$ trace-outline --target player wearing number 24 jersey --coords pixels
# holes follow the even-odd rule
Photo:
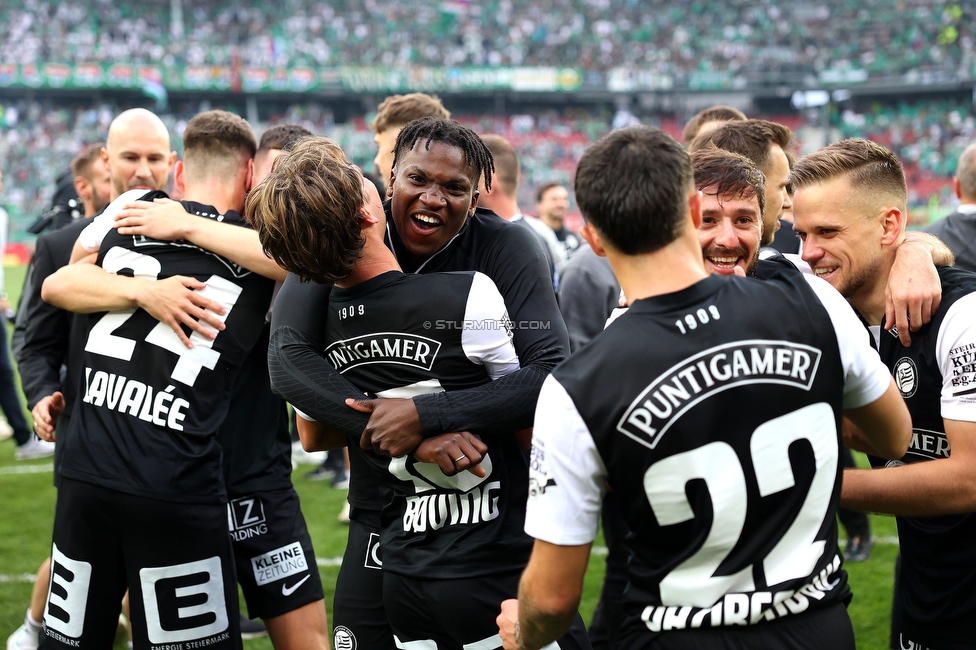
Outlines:
[[[504,604],[499,621],[507,648],[538,648],[559,630],[550,600],[581,580],[606,484],[617,493],[628,528],[629,572],[618,648],[854,648],[853,632],[843,604],[851,597],[837,548],[835,515],[840,487],[841,414],[848,413],[867,425],[880,446],[893,455],[907,447],[910,425],[905,407],[848,304],[825,282],[786,270],[765,279],[706,277],[696,234],[703,198],[692,185],[690,160],[677,143],[657,129],[634,127],[612,133],[585,153],[577,172],[577,198],[588,224],[583,231],[597,253],[607,255],[632,308],[556,369],[543,385],[535,418],[525,530],[537,540],[520,587],[517,628],[510,625],[514,605]],[[726,175],[715,187],[722,198],[758,202],[763,178],[747,160],[729,156]],[[882,428],[871,419],[882,415],[881,404],[891,408]]]

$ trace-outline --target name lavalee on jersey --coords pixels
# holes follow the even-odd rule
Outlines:
[[[407,333],[382,332],[336,341],[326,348],[325,355],[337,370],[341,373],[356,367],[373,363],[397,363],[415,367],[430,372],[441,346],[439,341],[425,337]]]
[[[93,372],[90,367],[85,367],[85,388],[83,402],[98,407],[104,407],[174,431],[184,431],[182,423],[186,417],[186,410],[190,405],[187,400],[173,395],[171,391],[175,390],[175,386],[171,384],[161,391],[140,381],[100,370]]]
[[[813,383],[821,357],[821,351],[810,346],[783,341],[753,340],[719,345],[683,360],[656,378],[631,404],[618,423],[617,430],[642,444],[653,449],[671,426],[690,408],[710,395],[736,386],[754,383],[775,383],[789,385],[809,391]]]

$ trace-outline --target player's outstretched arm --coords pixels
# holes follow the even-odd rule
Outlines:
[[[117,275],[92,264],[74,264],[63,267],[43,280],[41,296],[45,301],[59,308],[78,313],[91,313],[143,308],[154,317],[170,326],[187,347],[193,347],[181,325],[185,325],[192,330],[210,339],[215,337],[214,329],[223,330],[225,326],[218,315],[225,313],[222,306],[197,292],[207,285],[191,277],[175,276],[157,281]]]
[[[235,225],[220,222],[188,213],[180,202],[167,199],[156,199],[152,201],[136,201],[126,204],[118,213],[114,225],[122,235],[141,235],[165,241],[187,240],[206,250],[222,256],[256,273],[277,281],[284,280],[287,273],[265,254],[255,231]]]
[[[504,650],[537,650],[555,641],[569,629],[576,615],[582,593],[583,581],[592,544],[573,546],[559,546],[536,539],[529,562],[520,579],[518,601],[509,600],[502,603],[502,610],[497,619]]]
[[[871,447],[867,450],[885,459],[900,459],[907,451],[912,437],[912,424],[910,414],[892,378],[887,389],[876,401],[861,407],[846,409],[844,413],[857,427],[859,435]]]
[[[951,451],[949,457],[906,465],[872,470],[845,470],[841,496],[841,505],[853,509],[888,513],[898,516],[921,517],[976,512],[976,423],[945,419],[944,424]]]
[[[914,231],[906,234],[905,240],[896,252],[886,288],[886,310],[885,329],[898,328],[899,340],[907,347],[911,342],[910,332],[916,331],[929,322],[938,309],[942,297],[941,281],[935,267],[954,265],[954,255],[935,235]]]

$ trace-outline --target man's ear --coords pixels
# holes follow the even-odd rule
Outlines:
[[[367,228],[379,223],[379,219],[372,214],[365,203],[359,207],[359,213],[361,221],[361,229],[365,230]]]
[[[905,230],[907,215],[898,208],[894,207],[887,207],[881,217],[881,224],[883,228],[881,243],[885,246],[892,246],[898,243]]]
[[[480,191],[477,189],[475,189],[472,194],[471,204],[467,215],[469,217],[473,216],[478,206],[478,202],[480,195]]]
[[[82,176],[75,176],[73,182],[76,192],[83,202],[91,202],[93,194],[92,189],[92,183],[86,178]]]
[[[952,187],[955,194],[958,199],[962,200],[961,188],[958,177],[954,176],[952,180]]]
[[[582,226],[579,233],[589,244],[594,253],[602,257],[606,257],[606,252],[597,230],[591,225],[587,223]]]
[[[243,187],[245,193],[249,192],[253,187],[254,169],[254,159],[252,158],[248,160],[244,189]]]
[[[176,188],[181,192],[185,194],[184,162],[181,160],[175,162],[174,180]]]
[[[702,218],[701,213],[702,191],[694,190],[689,194],[688,201],[689,209],[695,230],[700,229]]]
[[[396,171],[394,167],[391,171],[389,183],[386,189],[386,194],[385,199],[391,199],[393,195],[393,190],[394,184],[396,180]]]

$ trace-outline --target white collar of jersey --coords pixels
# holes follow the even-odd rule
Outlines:
[[[956,208],[956,212],[967,215],[972,214],[976,214],[976,204],[967,204],[961,204]]]

